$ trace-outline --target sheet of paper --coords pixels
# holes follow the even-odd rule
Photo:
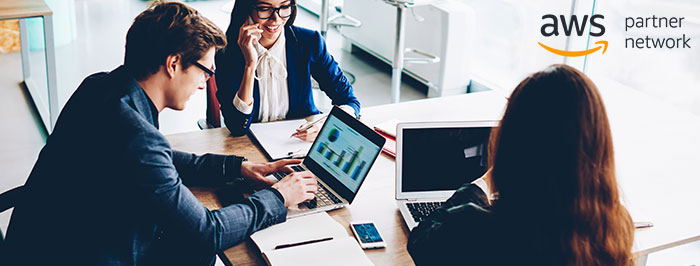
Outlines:
[[[289,120],[261,123],[254,123],[250,125],[250,131],[255,138],[259,143],[270,158],[272,160],[288,157],[291,155],[298,155],[305,156],[312,144],[311,142],[307,142],[291,136],[302,124],[306,123],[306,120],[302,119],[295,120]]]
[[[319,265],[354,266],[373,265],[354,238],[350,237],[345,237],[328,241],[276,250],[268,251],[263,255],[269,265],[276,266],[300,266]]]
[[[263,253],[272,250],[278,245],[298,243],[304,241],[320,239],[331,237],[337,239],[350,236],[345,229],[325,212],[318,213],[307,215],[290,219],[283,223],[275,225],[252,234],[251,238]]]

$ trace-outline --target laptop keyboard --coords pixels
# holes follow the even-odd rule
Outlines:
[[[283,172],[276,172],[272,174],[278,181],[285,177],[287,174]]]
[[[310,209],[332,205],[337,204],[343,202],[334,195],[335,194],[330,193],[326,187],[319,182],[317,184],[319,188],[315,193],[315,198],[309,201],[300,203]],[[272,175],[279,180],[285,177],[287,174],[283,172],[276,172]],[[293,165],[295,166],[291,166],[292,170],[299,172],[305,171],[304,168],[298,165]]]
[[[272,174],[278,181],[284,178],[287,174],[287,173],[280,171],[279,171]],[[304,168],[298,165],[295,165],[291,166],[291,169],[296,172],[301,172],[305,171]]]
[[[440,207],[444,202],[410,202],[406,203],[407,207],[413,218],[415,222],[419,223],[423,220],[436,209]]]
[[[337,204],[343,202],[338,199],[335,195],[329,192],[325,186],[318,182],[318,189],[315,194],[315,198],[309,201],[301,203],[310,209]]]

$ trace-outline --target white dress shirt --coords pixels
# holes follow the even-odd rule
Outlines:
[[[289,95],[287,82],[286,41],[284,32],[282,32],[275,43],[268,49],[257,43],[254,45],[258,53],[257,66],[255,73],[255,78],[258,82],[260,95],[260,105],[258,117],[261,122],[273,121],[285,119],[287,113],[289,108]],[[233,101],[233,105],[241,112],[245,114],[250,114],[253,109],[252,101],[250,106],[240,99],[237,93]]]
[[[285,36],[285,32],[282,32],[275,43],[268,50],[258,43],[255,44],[258,55],[257,67],[255,73],[255,78],[258,82],[260,94],[260,105],[258,117],[261,122],[284,120],[289,109],[289,96],[287,80],[286,41]],[[245,114],[250,114],[253,110],[253,102],[249,105],[239,98],[237,93],[233,100],[233,104],[237,110]],[[341,105],[340,108],[351,115],[355,116],[353,107],[346,105]],[[318,123],[313,126],[320,127],[323,123]]]

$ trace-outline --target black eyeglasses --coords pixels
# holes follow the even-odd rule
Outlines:
[[[195,61],[192,63],[203,71],[205,72],[205,79],[207,80],[212,77],[215,73],[215,70],[212,70],[208,68],[196,61]]]
[[[259,19],[267,19],[271,18],[274,14],[276,11],[280,18],[287,18],[291,16],[293,12],[293,9],[297,8],[296,7],[296,5],[287,5],[277,8],[266,6],[254,6],[254,8],[257,12],[257,15]]]

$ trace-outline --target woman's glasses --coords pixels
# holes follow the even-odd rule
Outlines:
[[[293,9],[297,8],[296,7],[296,5],[286,5],[278,8],[271,7],[267,6],[254,6],[254,8],[257,12],[257,15],[259,19],[268,19],[270,18],[274,15],[275,11],[280,18],[287,18],[291,16],[293,12]]]

